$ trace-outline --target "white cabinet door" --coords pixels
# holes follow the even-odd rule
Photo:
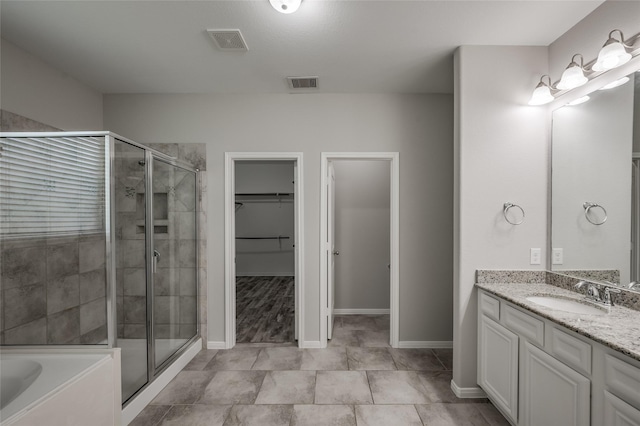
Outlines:
[[[518,398],[518,336],[504,327],[484,315],[480,315],[478,359],[478,383],[504,415],[510,418],[513,422],[517,424]]]
[[[521,426],[582,426],[590,424],[590,380],[544,352],[530,343],[526,341],[522,358],[520,382],[521,386],[520,402]]]
[[[605,420],[605,424],[609,426],[640,426],[640,411],[615,396],[607,391],[604,391],[605,395],[604,413]]]

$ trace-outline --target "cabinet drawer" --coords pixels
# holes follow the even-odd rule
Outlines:
[[[551,328],[551,332],[549,333],[547,342],[550,343],[550,348],[552,355],[566,364],[581,372],[591,375],[591,362],[592,348],[590,344],[583,341],[560,330],[555,328]]]
[[[605,360],[605,384],[610,392],[640,410],[640,369],[616,358],[610,355],[606,355]]]
[[[511,307],[503,303],[502,322],[507,328],[520,335],[528,340],[541,346],[544,346],[544,322],[525,313]]]
[[[481,292],[479,295],[479,312],[499,322],[499,316],[500,304],[499,300]]]

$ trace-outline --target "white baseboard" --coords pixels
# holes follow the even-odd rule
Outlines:
[[[320,341],[303,341],[301,345],[298,347],[303,348],[324,348],[327,346],[323,346]]]
[[[179,372],[195,357],[202,348],[202,339],[198,339],[159,376],[142,391],[122,409],[122,424],[127,425],[150,403],[171,380],[176,377]]]
[[[261,276],[269,277],[273,277],[277,276],[279,277],[283,276],[288,277],[292,277],[296,276],[294,272],[282,272],[278,273],[270,272],[260,272],[242,273],[236,272],[236,277],[263,277]]]
[[[455,395],[459,398],[486,398],[487,396],[485,392],[478,386],[474,387],[464,388],[459,387],[452,379],[451,381],[451,388]]]
[[[429,348],[433,349],[442,348],[453,348],[453,341],[400,341],[397,348]]]
[[[225,341],[207,341],[207,349],[227,349],[227,346]]]
[[[357,308],[353,309],[334,309],[333,311],[334,315],[371,315],[390,314],[390,309],[360,309]]]

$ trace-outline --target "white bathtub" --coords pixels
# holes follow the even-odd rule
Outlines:
[[[71,350],[53,349],[31,350],[10,349],[0,351],[0,425],[21,425],[40,424],[54,425],[61,424],[82,424],[90,418],[92,424],[101,424],[106,418],[111,419],[109,424],[118,424],[119,420],[120,389],[120,358],[118,349],[92,350]]]

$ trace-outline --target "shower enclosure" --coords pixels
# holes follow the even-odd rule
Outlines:
[[[57,133],[0,133],[0,330],[0,345],[103,345],[122,348],[122,395],[124,404],[151,382],[198,337],[197,228],[197,169],[174,158],[109,132],[61,132]]]

